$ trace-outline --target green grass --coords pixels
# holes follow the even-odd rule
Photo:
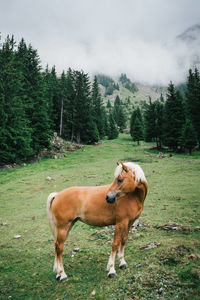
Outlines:
[[[127,135],[120,135],[119,139],[111,141],[104,141],[100,146],[86,146],[76,152],[68,153],[67,157],[60,159],[44,159],[37,163],[14,169],[0,170],[0,223],[7,222],[7,226],[0,226],[0,299],[171,299],[199,299],[200,289],[200,238],[199,227],[200,217],[199,213],[200,191],[199,177],[200,165],[200,155],[197,151],[192,156],[182,155],[174,155],[159,159],[158,152],[148,150],[151,146],[145,143],[141,146],[137,147]],[[140,221],[142,225],[135,233],[130,233],[125,252],[128,268],[120,271],[116,260],[117,277],[112,279],[107,278],[106,266],[111,247],[113,227],[107,229],[88,226],[80,222],[76,223],[69,236],[64,248],[64,265],[69,278],[66,282],[59,282],[55,280],[55,275],[52,271],[54,257],[53,238],[50,232],[46,215],[46,200],[49,193],[55,191],[59,191],[67,187],[75,185],[99,185],[113,182],[113,174],[116,164],[120,160],[134,161],[142,166],[149,184],[149,191]],[[140,247],[152,242],[160,243],[159,247],[149,250],[140,250]],[[166,224],[176,224],[180,227],[176,230],[166,230],[161,227]],[[72,258],[71,251],[77,246],[81,250]],[[20,239],[13,239],[16,234],[22,235]],[[53,177],[51,181],[44,180],[48,176]],[[94,289],[96,293],[95,296],[90,295]]]

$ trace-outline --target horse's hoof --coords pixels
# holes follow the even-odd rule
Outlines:
[[[64,281],[68,279],[68,278],[66,274],[62,275],[61,275],[59,279],[60,281]]]
[[[124,269],[127,268],[127,264],[123,264],[119,266],[120,269]]]
[[[60,280],[61,275],[59,274],[56,275],[56,280]]]
[[[116,273],[109,273],[108,276],[108,278],[112,278],[116,277]]]

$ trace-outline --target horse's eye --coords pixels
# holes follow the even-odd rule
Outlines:
[[[120,185],[124,180],[125,179],[118,178],[118,180],[117,180]]]

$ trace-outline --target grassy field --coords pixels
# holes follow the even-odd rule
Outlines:
[[[0,295],[0,299],[162,299],[199,299],[200,291],[200,217],[199,213],[200,193],[200,154],[195,152],[192,156],[182,155],[175,155],[171,157],[167,153],[165,158],[159,158],[158,152],[148,150],[151,145],[136,146],[127,135],[120,135],[119,139],[111,141],[104,141],[100,146],[86,146],[76,152],[68,153],[66,157],[61,159],[45,159],[38,162],[14,169],[0,170]],[[80,222],[76,223],[70,234],[64,249],[64,261],[66,272],[69,277],[68,281],[60,282],[56,281],[55,275],[52,271],[54,258],[53,238],[50,231],[46,215],[46,200],[49,193],[55,191],[59,191],[67,187],[75,185],[99,185],[113,182],[113,173],[116,166],[116,162],[121,160],[126,161],[134,161],[142,166],[149,184],[149,191],[142,216],[140,218],[140,224],[134,232],[130,233],[125,252],[125,257],[129,267],[121,271],[116,263],[117,278],[108,279],[106,267],[113,236],[113,228],[101,228],[88,226]],[[72,258],[72,252],[75,247],[79,247],[80,251]],[[143,249],[150,243],[156,247],[152,249]],[[51,181],[46,180],[47,176],[53,177]],[[20,234],[18,239],[13,237]]]

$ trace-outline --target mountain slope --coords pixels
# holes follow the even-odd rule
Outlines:
[[[112,79],[115,85],[119,87],[119,91],[118,89],[114,89],[112,94],[108,96],[106,92],[108,88],[101,84],[99,84],[101,93],[104,100],[104,104],[105,102],[106,104],[109,99],[112,105],[113,104],[117,95],[119,96],[122,101],[122,103],[130,102],[130,104],[135,105],[139,105],[144,101],[148,101],[150,96],[153,101],[159,98],[160,98],[161,92],[164,96],[166,93],[166,88],[162,87],[153,87],[149,86],[139,83],[133,83],[136,87],[136,91],[135,92],[131,92],[128,88],[124,87],[126,86],[120,82],[119,79]]]

